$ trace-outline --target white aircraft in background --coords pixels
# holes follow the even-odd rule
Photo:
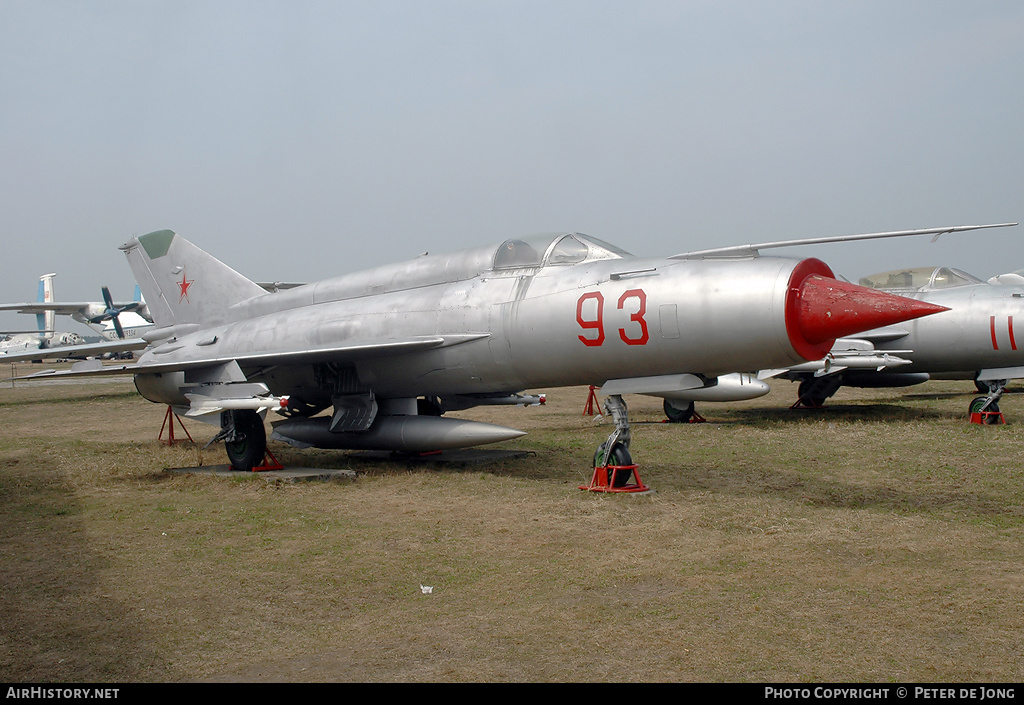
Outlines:
[[[55,273],[40,275],[37,302],[0,304],[0,309],[36,315],[38,328],[34,331],[8,332],[0,343],[0,361],[11,362],[59,357],[97,357],[143,349],[149,344],[139,336],[153,326],[152,322],[145,317],[148,312],[145,304],[138,295],[135,302],[114,303],[106,286],[102,288],[104,302],[54,302],[53,281]],[[54,323],[57,314],[70,316],[75,320],[90,326],[104,338],[105,342],[89,343],[78,333],[56,333]]]
[[[152,321],[145,303],[141,298],[137,284],[135,300],[126,302],[114,302],[107,287],[102,287],[103,301],[89,301],[59,302],[55,301],[53,284],[54,272],[40,276],[38,302],[0,304],[0,311],[5,310],[28,314],[35,314],[42,325],[41,317],[48,315],[68,315],[73,319],[90,327],[98,333],[106,340],[115,340],[138,337],[146,330],[152,327]]]
[[[40,275],[37,302],[0,304],[0,310],[37,315],[38,330],[0,332],[0,361],[12,362],[59,357],[122,357],[149,346],[142,336],[153,328],[152,315],[136,283],[134,300],[125,302],[113,300],[107,287],[102,287],[103,301],[55,301],[53,281],[55,273]],[[55,315],[66,315],[96,331],[105,341],[100,343],[89,343],[78,333],[54,333]],[[298,282],[258,282],[266,292],[274,293],[301,286]]]
[[[153,327],[152,316],[137,283],[133,300],[126,302],[114,302],[108,288],[102,287],[103,301],[71,302],[55,302],[53,280],[55,273],[41,275],[38,302],[0,304],[0,310],[36,315],[40,327],[53,332],[53,315],[66,315],[96,331],[104,340],[115,341],[142,337],[145,332]],[[287,290],[302,285],[296,282],[259,282],[259,286],[271,293]],[[43,316],[51,316],[48,323],[44,323]],[[85,343],[79,335],[77,343]],[[38,331],[23,331],[34,334]]]
[[[22,351],[37,351],[41,349],[48,349],[66,346],[84,344],[86,340],[74,332],[56,333],[51,330],[40,330],[36,331],[6,331],[0,332],[0,359],[10,353],[16,353]]]
[[[0,355],[16,354],[83,344],[87,341],[83,337],[75,333],[57,333],[54,329],[54,312],[41,308],[37,313],[37,329],[6,331],[0,333]],[[52,300],[52,274],[41,276],[38,291],[38,305],[47,306],[47,301]]]

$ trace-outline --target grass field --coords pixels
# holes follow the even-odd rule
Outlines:
[[[209,449],[157,440],[165,409],[142,400],[128,380],[0,387],[0,681],[138,682],[138,681],[1024,681],[1024,397],[1011,393],[1002,398],[1008,424],[970,425],[965,417],[974,386],[964,382],[938,382],[903,390],[843,390],[821,411],[789,411],[796,387],[777,382],[771,394],[754,402],[699,407],[707,424],[668,425],[661,422],[660,399],[628,397],[633,425],[633,458],[653,493],[605,496],[576,489],[587,482],[593,450],[608,434],[610,425],[583,415],[586,388],[548,390],[548,405],[539,408],[481,408],[459,414],[528,430],[529,435],[499,447],[533,450],[529,457],[474,467],[369,462],[343,452],[299,451],[272,444],[285,464],[355,469],[356,481],[274,483],[250,474],[228,479],[166,473],[165,468],[224,462],[223,447]],[[213,426],[186,421],[200,447],[214,435]]]

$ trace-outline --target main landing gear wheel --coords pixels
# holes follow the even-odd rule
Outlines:
[[[692,400],[687,406],[680,408],[676,406],[666,398],[663,403],[663,409],[667,418],[670,423],[687,423],[693,418],[695,411],[695,405]]]
[[[815,384],[816,380],[805,380],[800,382],[798,390],[798,403],[806,407],[815,408],[819,408],[823,406],[829,395],[821,390],[819,386]]]
[[[233,432],[225,440],[225,446],[227,454],[233,468],[241,471],[250,472],[263,461],[266,451],[266,433],[263,420],[258,413],[252,410],[235,410],[230,412],[232,420]]]

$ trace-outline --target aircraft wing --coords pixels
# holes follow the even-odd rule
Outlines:
[[[52,311],[59,315],[72,315],[87,309],[91,306],[95,307],[98,302],[25,302],[21,303],[12,303],[0,304],[0,311],[14,311],[25,314],[38,314]],[[128,310],[141,306],[141,302],[115,302],[114,306],[119,309]]]
[[[993,380],[1002,380],[1019,379],[1024,378],[1024,367],[1016,367],[992,368],[981,370],[976,379],[980,381]]]
[[[243,366],[308,364],[330,361],[354,361],[367,358],[416,352],[451,346],[489,337],[488,333],[434,336],[426,336],[378,341],[354,341],[339,345],[326,345],[281,352],[263,352],[237,356],[196,358],[180,361],[161,362],[158,356],[176,351],[184,347],[169,343],[154,349],[153,360],[126,365],[77,365],[67,371],[45,371],[27,376],[34,378],[42,376],[52,377],[160,373],[221,366],[235,362]],[[22,356],[22,359],[37,359],[37,356]],[[1,363],[7,356],[0,356]]]
[[[0,353],[0,363],[26,361],[57,358],[86,357],[95,357],[103,354],[141,350],[148,346],[149,342],[141,338],[127,338],[121,340],[106,342],[77,345],[67,345],[24,351],[8,353]]]
[[[933,241],[943,234],[979,229],[1014,226],[1018,223],[1002,223],[998,224],[955,226],[938,228],[896,231],[792,240],[758,243],[703,250],[674,255],[669,259],[709,259],[758,256],[761,249],[765,249],[840,242],[933,234]]]

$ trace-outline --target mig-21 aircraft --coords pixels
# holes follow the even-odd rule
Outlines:
[[[576,233],[547,234],[441,255],[431,255],[274,292],[268,291],[172,231],[162,230],[137,237],[122,246],[156,325],[146,336],[152,344],[134,365],[83,364],[61,374],[132,374],[143,397],[218,426],[232,466],[243,471],[258,466],[266,455],[265,413],[272,409],[284,418],[274,423],[272,438],[300,447],[429,452],[493,443],[523,435],[515,429],[441,415],[447,409],[532,401],[520,392],[554,386],[600,385],[616,427],[595,455],[595,466],[630,465],[630,431],[624,393],[668,393],[714,387],[720,374],[792,365],[824,357],[837,338],[943,311],[943,307],[839,281],[822,260],[759,256],[757,251],[683,254],[667,258],[639,258],[601,240]],[[962,226],[901,234],[946,232],[986,226]]]

